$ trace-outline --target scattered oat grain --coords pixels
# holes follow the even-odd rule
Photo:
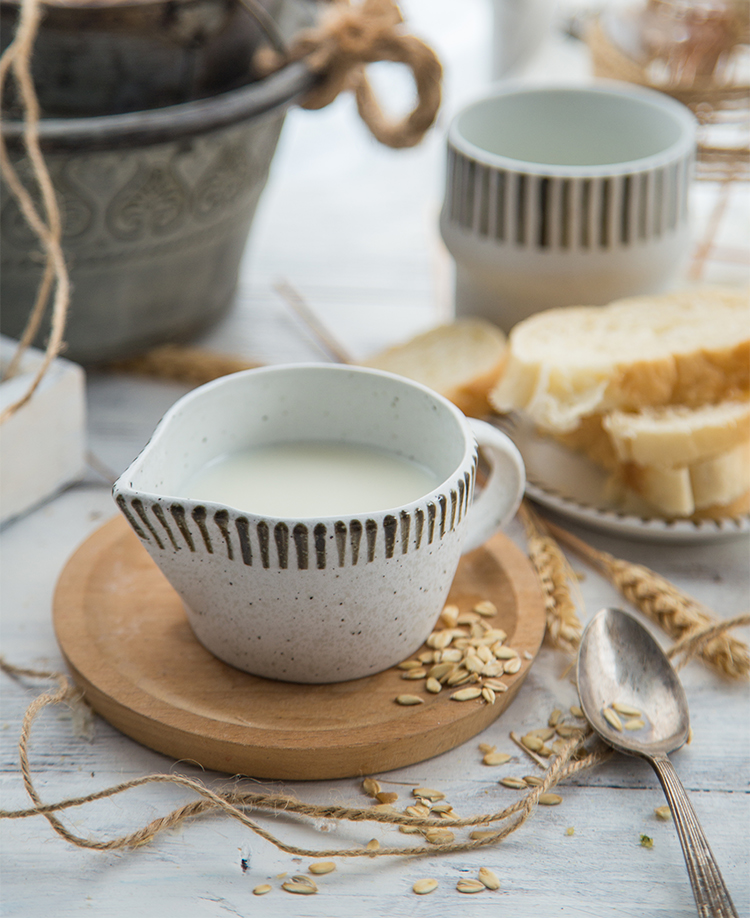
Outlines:
[[[618,713],[623,716],[630,717],[639,717],[643,714],[639,709],[626,703],[614,702],[611,707]]]
[[[523,789],[528,787],[526,782],[522,778],[514,777],[506,777],[500,780],[500,784],[506,787],[516,789]]]
[[[632,731],[636,731],[641,729],[645,727],[645,721],[640,718],[632,718],[625,722],[624,726],[625,730]]]
[[[498,890],[500,887],[500,881],[495,873],[485,867],[481,867],[477,876],[477,878],[487,889],[494,890]]]
[[[553,806],[562,803],[563,799],[559,794],[546,792],[539,797],[538,803],[542,805]]]
[[[384,792],[380,791],[376,795],[377,800],[382,804],[393,804],[398,798],[398,792]]]
[[[376,850],[380,848],[379,840],[373,838],[367,843],[365,848],[369,850]]]
[[[464,878],[459,880],[455,889],[462,893],[476,893],[485,890],[485,886],[480,880]]]
[[[611,727],[618,731],[622,731],[623,727],[622,722],[616,712],[611,707],[607,707],[602,710],[602,715]]]
[[[422,666],[422,662],[418,659],[413,659],[409,660],[403,661],[397,665],[399,669],[405,670],[409,670],[419,668]]]
[[[491,688],[487,687],[482,687],[481,692],[482,696],[487,703],[491,705],[495,703],[496,698],[495,693]]]
[[[434,679],[438,681],[444,680],[445,678],[455,670],[455,665],[449,662],[443,662],[433,665],[428,672],[428,678]]]
[[[411,669],[401,674],[401,678],[407,680],[417,680],[427,678],[427,670],[420,664],[417,668]]]
[[[483,617],[493,617],[497,615],[497,607],[489,600],[484,600],[473,606],[473,611]]]
[[[477,698],[481,696],[482,692],[481,687],[473,686],[462,689],[459,689],[450,696],[451,699],[459,701],[469,701]]]
[[[562,720],[562,713],[560,709],[554,709],[551,713],[548,720],[548,727],[553,728]]]
[[[426,642],[427,646],[434,649],[440,650],[449,646],[453,638],[452,631],[450,630],[442,630],[444,631],[433,632],[428,638]]]
[[[486,664],[477,656],[473,654],[467,654],[464,660],[464,668],[473,673],[480,673]]]
[[[451,805],[445,804],[432,804],[431,809],[433,813],[442,814],[448,813],[453,810]]]
[[[528,734],[521,738],[522,743],[530,750],[533,752],[537,752],[542,748],[544,741],[534,735]]]
[[[508,690],[508,686],[504,683],[494,678],[490,678],[483,680],[483,685],[489,688],[496,692],[505,692]]]
[[[429,815],[430,809],[426,805],[420,804],[416,804],[407,806],[404,811],[404,814],[414,817],[424,818]]]
[[[424,700],[420,696],[405,694],[397,696],[395,700],[397,704],[405,706],[411,706],[424,704]]]
[[[493,660],[483,664],[480,672],[483,677],[494,678],[501,676],[504,672],[503,663],[499,661]]]
[[[490,752],[484,754],[483,761],[484,765],[494,766],[501,765],[511,760],[511,756],[509,754],[497,752]]]
[[[581,718],[585,717],[583,712],[580,706],[574,705],[570,707],[570,712],[576,717]]]
[[[272,886],[268,883],[264,883],[259,885],[254,888],[252,893],[256,895],[262,895],[267,893],[272,890]]]
[[[282,883],[281,888],[291,893],[304,894],[310,894],[317,893],[318,889],[316,884],[306,876],[301,875],[294,876]]]
[[[445,797],[444,793],[434,789],[425,787],[417,787],[412,790],[413,795],[418,798],[426,799],[430,801],[442,801]]]
[[[530,731],[529,734],[538,738],[542,741],[545,742],[551,739],[555,736],[555,731],[553,727],[547,726]]]
[[[543,779],[537,776],[531,775],[527,775],[522,778],[530,785],[533,786],[539,786],[543,785]]]
[[[324,875],[333,872],[336,868],[335,862],[331,861],[323,861],[319,862],[315,862],[308,866],[308,870],[315,875]]]
[[[425,683],[426,690],[432,694],[437,694],[442,690],[442,686],[440,682],[433,677],[428,677]]]
[[[661,820],[667,821],[672,819],[671,811],[668,805],[663,805],[656,808],[654,814]]]
[[[434,829],[424,834],[426,840],[432,844],[441,845],[447,845],[454,842],[455,838],[455,834],[450,829]]]
[[[362,785],[363,790],[369,795],[374,796],[381,792],[381,787],[378,781],[368,777],[363,780]]]
[[[415,882],[412,887],[413,892],[417,894],[422,895],[432,892],[438,887],[438,883],[436,879],[432,878],[424,878]]]

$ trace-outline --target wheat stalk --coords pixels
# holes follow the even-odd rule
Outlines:
[[[647,567],[616,558],[608,553],[595,549],[579,538],[551,523],[544,524],[554,537],[595,568],[613,584],[623,596],[679,643],[679,653],[688,658],[694,654],[727,676],[735,679],[747,677],[750,672],[750,657],[746,644],[728,634],[726,630],[697,639],[694,646],[689,642],[691,637],[715,626],[718,620],[714,614],[699,602],[681,591],[665,578]]]
[[[544,596],[546,615],[546,638],[553,646],[573,654],[577,650],[581,637],[582,629],[573,597],[572,588],[578,589],[577,579],[558,543],[550,534],[525,500],[519,509],[519,517],[526,531],[528,556],[539,576]]]

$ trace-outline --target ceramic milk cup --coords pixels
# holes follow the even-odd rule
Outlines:
[[[454,405],[424,386],[390,373],[346,366],[303,364],[268,367],[230,375],[202,386],[180,399],[161,421],[148,445],[113,486],[114,498],[149,554],[181,597],[196,637],[217,657],[242,670],[273,679],[309,683],[341,681],[372,675],[397,663],[416,650],[431,632],[449,591],[461,554],[483,543],[512,517],[523,493],[524,465],[513,443],[486,423],[466,419]],[[230,505],[222,497],[192,499],[184,487],[217,458],[235,458],[249,448],[300,442],[327,445],[331,451],[387,451],[404,465],[421,466],[430,488],[389,508],[330,510],[331,515],[271,515]],[[478,443],[492,471],[480,495],[474,500]]]
[[[598,305],[622,297],[661,290],[675,277],[688,255],[687,197],[695,145],[695,119],[686,107],[662,93],[613,81],[582,87],[496,85],[456,115],[449,128],[446,191],[440,222],[442,236],[456,263],[456,314],[485,316],[505,330],[537,310],[573,304]]]

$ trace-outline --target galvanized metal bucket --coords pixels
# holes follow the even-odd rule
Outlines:
[[[267,176],[287,108],[316,81],[303,63],[291,64],[265,79],[254,79],[249,62],[264,36],[255,19],[235,0],[199,0],[179,6],[186,18],[178,28],[160,28],[149,43],[148,28],[175,6],[162,2],[98,7],[104,14],[129,13],[138,23],[131,30],[99,20],[87,43],[85,30],[43,28],[37,43],[52,42],[35,79],[45,117],[40,122],[40,142],[63,211],[63,244],[73,289],[65,336],[67,357],[85,364],[130,356],[159,343],[184,339],[215,322],[230,307],[250,226]],[[2,255],[0,330],[13,338],[21,336],[43,271],[39,246],[9,191],[3,188],[0,224]],[[266,10],[286,38],[314,19],[315,4],[275,0]],[[33,185],[21,142],[22,122],[5,120],[2,130],[18,172]],[[119,67],[124,79],[111,81],[111,70]],[[91,76],[99,66],[103,91]],[[137,79],[139,69],[154,76],[151,81]],[[69,71],[67,84],[60,76],[65,60]],[[83,7],[83,13],[93,18],[97,10]],[[189,98],[164,106],[164,99]],[[47,332],[44,325],[37,342],[43,343]],[[102,115],[102,106],[119,109]],[[225,87],[219,92],[210,92],[217,83]],[[76,40],[82,57],[74,55]]]

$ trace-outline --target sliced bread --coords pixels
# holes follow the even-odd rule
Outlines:
[[[637,412],[616,411],[584,417],[574,431],[554,434],[559,441],[571,448],[582,452],[609,471],[621,463],[675,467],[689,465],[727,451],[750,438],[750,399],[705,405],[697,408],[681,406],[644,408]]]
[[[615,456],[620,462],[633,462],[640,465],[657,465],[663,467],[690,465],[729,451],[741,443],[750,441],[750,400],[738,401],[727,401],[695,408],[680,406],[645,408],[639,413],[613,411],[602,418],[602,427],[608,436]]]
[[[741,505],[742,498],[750,495],[750,441],[739,444],[730,450],[690,465],[671,467],[625,463],[616,470],[617,479],[644,499],[661,515],[680,517],[706,516],[718,509],[727,509],[733,506],[736,515],[749,511]]]
[[[499,328],[485,320],[468,318],[431,329],[405,343],[394,346],[365,360],[361,365],[396,373],[426,385],[451,400],[468,416],[482,416],[491,411],[486,396],[503,372],[507,351],[507,341],[505,335]]]
[[[575,431],[584,417],[617,409],[627,411],[667,405],[697,406],[733,398],[750,389],[750,304],[747,291],[710,288],[698,288],[668,295],[624,299],[603,307],[580,307],[553,309],[530,316],[511,330],[506,371],[488,398],[493,408],[502,413],[521,409],[544,431],[561,433]]]

